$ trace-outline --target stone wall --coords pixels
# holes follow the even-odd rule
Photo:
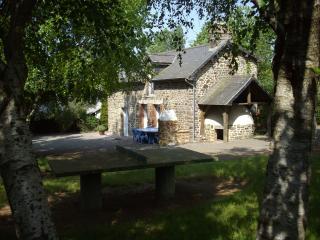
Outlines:
[[[184,144],[190,142],[190,131],[181,129],[178,129],[178,122],[176,121],[159,121],[159,144],[162,145],[166,145],[175,144],[173,145],[180,144]]]
[[[176,145],[177,143],[176,133],[177,129],[177,121],[159,121],[159,144],[163,146],[170,145]]]
[[[226,51],[222,51],[221,53],[216,56],[210,61],[207,64],[203,69],[194,76],[194,78],[196,81],[196,102],[198,102],[207,92],[210,88],[220,81],[225,81],[223,80],[228,79],[232,76],[230,73],[231,69],[230,68],[230,58],[225,58]],[[242,75],[253,75],[257,76],[257,68],[256,63],[252,60],[247,59],[242,56],[236,58],[238,62],[238,69],[235,74]],[[201,111],[200,110],[198,104],[196,104],[196,121],[195,119],[196,125],[196,140],[200,140],[203,136],[200,135],[200,121],[199,119]]]
[[[245,139],[250,138],[253,136],[254,132],[254,125],[250,124],[251,125],[235,125],[229,126],[229,139],[230,141],[235,140]]]
[[[145,104],[150,116],[149,123],[154,125],[155,121],[154,117],[155,113],[153,105],[159,105],[158,107],[160,111],[172,109],[175,110],[177,117],[177,127],[180,131],[180,135],[184,136],[180,138],[186,139],[186,133],[182,134],[183,131],[188,132],[189,138],[188,142],[192,137],[192,96],[192,91],[184,81],[178,81],[170,80],[168,81],[154,82],[154,95],[146,95],[144,88],[137,89],[129,93],[117,92],[111,95],[108,99],[108,119],[109,131],[115,134],[121,134],[121,115],[122,109],[128,108],[129,120],[129,134],[131,134],[131,128],[139,128],[140,122],[140,105]],[[153,108],[153,111],[149,110]],[[153,114],[149,113],[153,112]]]
[[[118,92],[116,93],[115,93],[110,97],[108,99],[108,131],[113,133],[120,134],[121,128],[121,112],[125,102],[125,98],[123,94],[124,93]]]
[[[177,130],[176,132],[176,136],[177,144],[184,144],[190,142],[190,134],[191,134],[193,133],[188,130]]]
[[[108,98],[108,131],[118,135],[122,135],[121,129],[122,123],[121,115],[123,110],[126,110],[128,114],[129,128],[129,136],[131,133],[131,129],[139,126],[139,117],[138,119],[139,111],[139,106],[138,102],[141,98],[143,93],[143,85],[139,85],[141,86],[136,86],[134,90],[128,93],[119,91],[120,92],[116,92],[109,97]]]
[[[213,142],[217,141],[217,133],[214,125],[207,124],[206,126],[205,124],[205,136],[202,137],[202,141],[209,142]]]
[[[182,131],[184,130],[192,132],[192,125],[193,121],[192,116],[193,115],[192,108],[192,101],[193,97],[192,90],[183,80],[176,81],[170,80],[168,81],[154,82],[154,93],[156,98],[163,99],[163,109],[168,110],[172,109],[175,111],[177,118],[177,128]],[[191,133],[190,140],[192,136]]]

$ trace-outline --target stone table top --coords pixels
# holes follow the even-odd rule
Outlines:
[[[215,160],[213,157],[207,154],[202,153],[184,148],[178,147],[172,146],[174,147],[162,147],[158,145],[147,146],[141,145],[142,146],[117,146],[117,150],[122,153],[126,153],[129,156],[139,160],[140,161],[151,167],[169,166],[176,165],[187,164],[201,162],[207,162]]]
[[[212,161],[215,159],[212,156],[187,149],[176,147],[161,147],[157,146],[143,146],[139,147],[121,146],[117,146],[118,152],[114,152],[104,151],[92,153],[87,155],[74,153],[69,155],[65,155],[56,157],[50,157],[48,162],[55,176],[59,177],[85,174],[98,173],[107,171],[110,172],[149,168],[161,167]]]

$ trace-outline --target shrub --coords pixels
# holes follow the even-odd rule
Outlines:
[[[84,118],[80,119],[79,123],[78,125],[81,131],[81,132],[85,132],[94,131],[98,125],[99,123],[99,119],[92,115],[86,115]]]
[[[102,132],[106,131],[108,129],[103,125],[98,125],[96,128],[97,131]]]
[[[37,111],[34,115],[31,121],[31,130],[35,133],[40,133],[47,134],[45,133],[64,132],[77,132],[81,131],[83,132],[94,131],[99,124],[99,120],[95,116],[89,115],[86,112],[88,108],[88,104],[81,102],[72,101],[65,104],[54,102],[49,102],[40,106]]]
[[[108,104],[107,100],[106,100],[102,102],[101,110],[100,121],[99,120],[100,125],[103,125],[107,127],[108,125]]]

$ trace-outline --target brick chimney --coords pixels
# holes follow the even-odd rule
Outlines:
[[[221,41],[231,39],[231,36],[227,29],[226,25],[223,23],[218,23],[217,25],[216,23],[215,29],[210,29],[212,30],[208,33],[210,34],[209,39],[209,49],[212,49],[216,47]]]

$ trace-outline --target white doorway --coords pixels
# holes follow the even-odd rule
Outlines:
[[[159,124],[158,119],[159,121],[160,111],[160,105],[155,105],[156,113],[156,128],[160,127],[158,126]]]
[[[123,135],[125,136],[129,136],[129,128],[128,130],[129,126],[128,128],[129,123],[128,114],[127,108],[122,108],[123,122]]]
[[[143,104],[143,109],[144,113],[143,118],[143,128],[146,128],[148,125],[148,116],[147,109],[148,107],[146,103],[144,106]]]

